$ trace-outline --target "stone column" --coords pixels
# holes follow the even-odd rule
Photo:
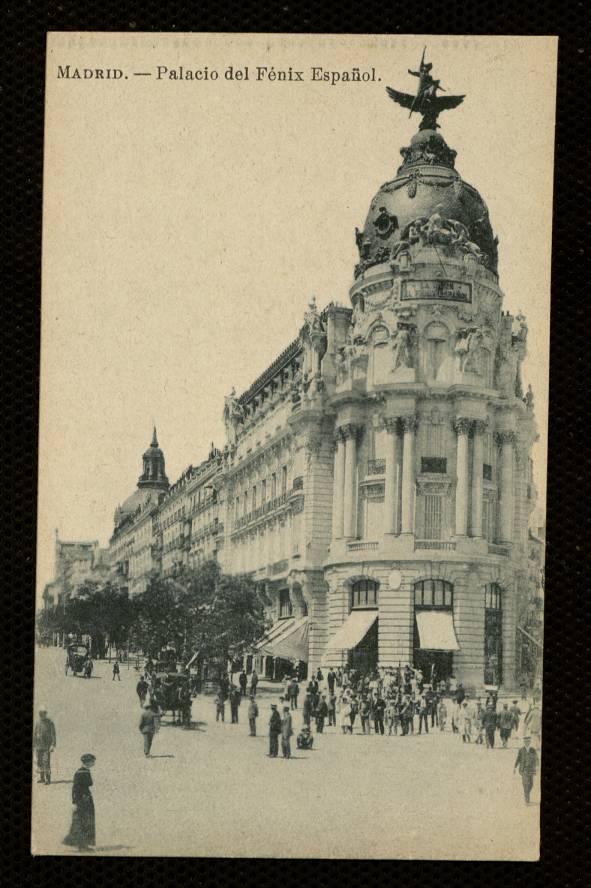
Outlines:
[[[455,528],[456,536],[466,536],[467,530],[467,505],[468,483],[468,435],[471,421],[463,418],[457,418],[453,424],[457,435],[456,498],[456,517]]]
[[[482,537],[483,480],[483,435],[487,426],[487,421],[477,420],[473,424],[473,449],[472,472],[472,490],[471,511],[472,515],[471,532],[473,537]]]
[[[414,525],[414,492],[415,476],[414,455],[415,433],[417,425],[417,418],[414,414],[400,418],[403,431],[402,491],[401,520],[401,533],[413,533]]]
[[[515,433],[510,431],[497,432],[496,439],[501,446],[501,501],[500,505],[501,511],[500,518],[501,542],[512,543],[513,539],[513,469],[514,455]]]
[[[345,449],[345,441],[339,429],[335,436],[334,477],[333,488],[332,540],[343,538],[344,499]]]
[[[389,534],[395,534],[397,527],[397,480],[396,475],[398,440],[398,419],[393,417],[389,417],[384,420],[386,431],[385,478],[384,505],[384,533]]]
[[[345,441],[344,484],[344,495],[343,499],[344,507],[343,534],[344,538],[353,538],[356,534],[356,479],[357,457],[357,440],[359,432],[359,427],[349,423],[341,428]]]

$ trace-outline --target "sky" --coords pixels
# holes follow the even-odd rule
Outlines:
[[[439,118],[445,140],[457,151],[456,169],[485,199],[499,244],[499,272],[505,310],[525,312],[529,327],[529,354],[523,366],[524,384],[532,383],[540,438],[534,448],[535,476],[543,506],[545,495],[556,42],[553,38],[492,37],[115,34],[49,34],[47,66],[43,238],[38,558],[38,593],[53,575],[55,529],[61,539],[109,541],[115,507],[134,491],[155,422],[171,482],[189,465],[205,459],[212,441],[223,445],[222,401],[233,385],[241,393],[296,336],[312,294],[321,308],[332,300],[348,305],[356,257],[355,226],[362,228],[371,200],[381,184],[393,177],[419,121],[388,100],[385,85],[413,93],[417,82],[406,70],[417,67],[424,46],[447,93],[467,95],[463,105]],[[328,71],[375,70],[375,81],[338,83],[311,80],[312,66]],[[121,78],[57,78],[58,66],[121,69]],[[302,71],[303,81],[256,80],[257,68]],[[218,80],[170,80],[167,71],[218,71]],[[226,78],[229,69],[249,68],[249,81]]]

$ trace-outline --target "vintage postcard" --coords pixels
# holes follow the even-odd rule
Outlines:
[[[47,50],[43,245],[40,455],[32,847],[35,855],[537,860],[539,853],[546,462],[553,163],[557,38],[545,37],[50,33]]]

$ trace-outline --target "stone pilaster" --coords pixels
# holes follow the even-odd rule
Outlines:
[[[473,443],[472,466],[472,492],[471,490],[472,504],[471,512],[472,520],[471,533],[473,537],[482,538],[483,482],[483,436],[487,427],[487,421],[477,420],[473,424]]]
[[[501,542],[511,544],[513,540],[513,524],[514,498],[513,494],[514,454],[515,433],[511,431],[501,431],[496,434],[496,439],[501,447],[501,480],[500,525]]]
[[[385,478],[383,523],[384,523],[384,534],[395,534],[398,526],[397,467],[398,437],[398,419],[393,417],[388,417],[383,421],[386,429]]]
[[[484,613],[485,603],[484,584],[480,582],[478,574],[472,573],[456,577],[454,584],[454,624],[460,650],[453,654],[454,674],[466,687],[482,687],[484,676]]]
[[[409,534],[414,532],[415,459],[415,434],[418,420],[414,414],[400,418],[403,431],[402,491],[401,522],[401,533]]]
[[[334,472],[333,489],[332,537],[335,541],[343,537],[344,501],[345,452],[345,441],[339,429],[335,436]]]
[[[348,424],[340,427],[341,432],[345,440],[344,488],[344,507],[343,536],[350,539],[356,537],[357,527],[356,514],[357,492],[357,443],[360,432],[360,427],[353,424]]]
[[[414,595],[413,576],[405,574],[397,570],[392,570],[386,581],[380,584],[379,595],[379,622],[378,627],[379,665],[385,667],[398,667],[398,664],[412,663],[413,651]]]
[[[341,651],[334,651],[327,648],[328,643],[347,618],[350,611],[350,588],[338,574],[333,574],[328,581],[327,606],[327,613],[328,631],[322,661],[322,666],[335,668],[343,665],[343,656]]]
[[[467,508],[468,486],[468,436],[470,428],[470,421],[464,418],[459,418],[454,421],[454,429],[457,435],[456,468],[456,488],[455,511],[456,515],[455,530],[457,537],[464,537],[467,533]]]

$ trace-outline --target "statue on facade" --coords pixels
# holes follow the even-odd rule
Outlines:
[[[230,394],[225,398],[223,418],[228,438],[231,444],[235,443],[237,435],[237,427],[239,423],[244,421],[245,414],[243,406],[241,405],[236,396],[235,388],[233,386]]]
[[[318,333],[323,333],[324,329],[320,313],[317,310],[315,297],[313,295],[309,304],[308,311],[305,313],[304,318],[306,327],[309,334]]]
[[[400,368],[413,368],[413,346],[412,337],[410,329],[406,326],[401,325],[396,332],[393,344],[393,372]]]
[[[523,399],[526,407],[529,411],[532,411],[534,406],[534,396],[531,384],[529,384],[527,391]]]
[[[433,78],[431,73],[433,64],[425,61],[426,46],[417,72],[409,69],[411,75],[417,77],[419,81],[416,95],[406,94],[386,86],[387,93],[392,100],[403,107],[409,109],[409,117],[414,113],[420,114],[422,119],[418,130],[434,130],[438,128],[437,118],[442,111],[455,108],[463,101],[465,95],[441,97],[437,95],[438,91],[445,91],[441,85],[441,81]]]

